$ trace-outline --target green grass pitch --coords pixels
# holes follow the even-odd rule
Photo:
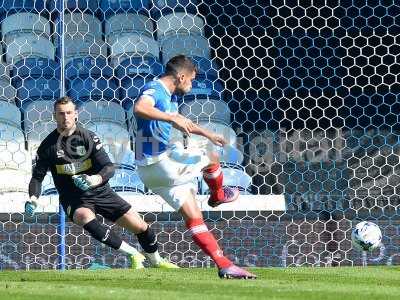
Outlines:
[[[148,269],[140,271],[135,271],[127,269],[101,270],[94,271],[86,270],[56,271],[0,271],[0,299],[14,300],[21,299],[35,300],[62,299],[135,299],[139,300],[148,299],[199,299],[203,300],[214,299],[308,299],[333,299],[348,300],[361,299],[365,300],[376,299],[400,299],[400,267],[339,267],[337,268],[256,268],[250,269],[260,277],[256,280],[222,280],[217,277],[216,269],[209,269],[191,268],[176,270],[168,270]]]

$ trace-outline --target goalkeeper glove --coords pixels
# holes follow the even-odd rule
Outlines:
[[[31,196],[29,201],[26,201],[25,204],[25,214],[26,214],[31,217],[33,217],[35,213],[35,211],[38,205],[38,200],[35,196]]]
[[[93,175],[82,174],[78,175],[73,175],[72,177],[75,185],[82,190],[85,191],[96,186],[100,185],[102,182],[102,177],[99,175]]]

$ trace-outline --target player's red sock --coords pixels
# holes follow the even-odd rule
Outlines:
[[[188,228],[192,235],[192,237],[195,242],[206,254],[210,256],[219,268],[227,268],[233,264],[229,259],[224,256],[222,251],[219,247],[217,242],[212,234],[208,230],[207,226],[204,223],[203,219],[191,219],[186,222],[187,229]]]
[[[224,197],[224,192],[222,188],[223,180],[223,174],[219,163],[215,163],[217,164],[213,164],[206,169],[203,170],[203,177],[205,181],[209,187],[211,196],[212,199],[218,201],[222,200]]]

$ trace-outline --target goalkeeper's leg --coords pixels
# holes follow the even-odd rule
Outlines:
[[[73,214],[73,219],[74,223],[83,227],[92,237],[106,245],[116,250],[118,250],[126,254],[130,255],[132,262],[132,268],[137,269],[143,269],[143,262],[145,258],[135,247],[133,247],[121,239],[122,238],[108,227],[98,221],[94,213],[91,209],[83,207],[79,207]]]
[[[156,236],[149,226],[137,213],[131,209],[115,222],[122,227],[127,229],[132,232],[136,235],[139,243],[144,251],[143,253],[153,267],[160,268],[179,268],[176,265],[160,257],[158,250],[158,244],[156,238]]]

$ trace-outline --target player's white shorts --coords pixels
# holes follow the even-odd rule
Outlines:
[[[138,174],[145,186],[160,196],[172,207],[173,207],[177,212],[187,199],[192,197],[192,195],[197,193],[197,182],[195,178],[201,175],[201,170],[205,167],[210,164],[210,160],[204,149],[200,149],[190,148],[189,150],[179,149],[170,152],[161,160],[155,163],[145,166],[138,166]]]

